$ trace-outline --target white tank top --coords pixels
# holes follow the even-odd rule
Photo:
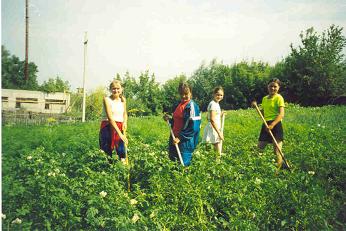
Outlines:
[[[125,109],[124,102],[121,101],[121,99],[117,100],[113,100],[109,97],[106,97],[106,102],[107,100],[109,107],[110,105],[111,113],[111,117],[113,121],[120,122],[124,122],[124,113]],[[108,120],[107,114],[106,113],[105,106],[103,106],[102,119],[103,120]]]

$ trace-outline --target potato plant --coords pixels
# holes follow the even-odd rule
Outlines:
[[[169,131],[167,126],[160,116],[136,118],[129,117],[129,145],[128,150],[130,165],[126,167],[118,161],[109,164],[104,153],[98,149],[98,122],[79,123],[64,125],[28,126],[2,126],[2,230],[205,230],[341,230],[345,228],[346,216],[345,194],[346,184],[346,155],[345,150],[346,131],[346,106],[329,106],[317,108],[305,108],[294,105],[288,105],[283,123],[285,133],[284,152],[292,167],[292,172],[282,171],[276,174],[275,157],[270,146],[262,153],[258,152],[256,145],[261,123],[254,109],[232,111],[228,111],[225,124],[224,154],[219,161],[215,152],[208,146],[200,144],[194,154],[192,165],[187,169],[169,160],[167,150]],[[206,126],[206,118],[204,113],[202,127]]]

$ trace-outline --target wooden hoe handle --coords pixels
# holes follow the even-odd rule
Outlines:
[[[257,112],[261,118],[267,129],[272,138],[277,149],[278,149],[281,156],[285,164],[290,171],[290,167],[285,157],[284,156],[284,155],[275,138],[272,132],[268,127],[268,125],[261,112],[256,102],[253,102],[252,104],[255,108]]]

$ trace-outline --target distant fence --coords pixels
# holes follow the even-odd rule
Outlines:
[[[69,116],[62,114],[39,113],[23,111],[4,111],[3,109],[2,114],[2,125],[17,124],[33,125],[37,125],[55,123],[67,123],[81,121],[81,117],[75,117]]]

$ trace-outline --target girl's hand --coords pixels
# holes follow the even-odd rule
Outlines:
[[[128,145],[128,140],[126,136],[122,134],[121,133],[120,137],[126,146]]]
[[[271,124],[269,125],[268,126],[268,130],[272,130],[275,126],[276,125]]]
[[[174,144],[178,144],[180,141],[180,139],[176,137],[175,137],[174,141],[173,139]]]
[[[163,118],[166,122],[167,121],[170,119],[169,115],[165,114],[164,114]]]

